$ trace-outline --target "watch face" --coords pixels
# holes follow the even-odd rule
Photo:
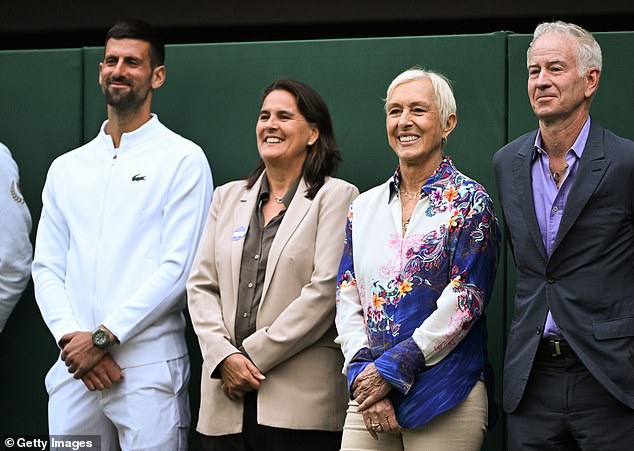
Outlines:
[[[101,329],[97,329],[93,334],[93,341],[94,345],[100,348],[105,348],[108,344],[108,337],[109,339],[107,332]]]

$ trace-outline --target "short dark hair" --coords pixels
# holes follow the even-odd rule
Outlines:
[[[281,90],[288,92],[294,96],[299,110],[307,122],[319,129],[319,136],[316,142],[308,148],[308,152],[303,167],[302,174],[308,186],[306,197],[312,200],[325,182],[325,177],[334,175],[341,159],[341,152],[336,141],[330,114],[325,102],[318,92],[307,84],[299,81],[283,78],[275,81],[266,87],[262,94],[262,102],[272,91]],[[247,179],[247,187],[251,189],[265,168],[263,161],[260,159],[258,166]]]
[[[150,64],[153,70],[156,67],[164,64],[165,56],[165,48],[163,39],[156,29],[150,25],[138,19],[127,19],[115,23],[108,31],[106,37],[106,45],[109,39],[125,39],[125,38],[142,40],[148,42],[150,46]]]

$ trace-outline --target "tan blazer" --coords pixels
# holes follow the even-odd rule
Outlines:
[[[334,343],[336,332],[334,325],[336,277],[344,242],[346,217],[349,205],[359,192],[355,186],[338,179],[328,178],[313,200],[305,198],[306,184],[302,178],[272,244],[266,270],[262,296],[256,320],[257,331],[243,341],[243,346],[254,364],[267,376],[258,393],[258,423],[267,426],[296,429],[342,430],[347,402],[346,380],[341,373],[343,358],[339,346]],[[187,286],[189,308],[204,360],[201,385],[201,404],[197,430],[206,435],[221,435],[242,432],[243,402],[229,400],[220,389],[220,379],[211,375],[228,355],[238,352],[234,339],[239,274],[245,233],[254,210],[263,175],[249,191],[244,181],[233,182],[218,188],[215,192],[207,221]]]

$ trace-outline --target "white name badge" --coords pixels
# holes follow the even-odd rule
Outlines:
[[[243,238],[246,234],[246,228],[242,226],[234,230],[232,237],[233,242],[234,241],[237,241]]]

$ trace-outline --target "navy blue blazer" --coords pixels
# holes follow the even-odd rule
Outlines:
[[[509,333],[505,359],[503,386],[503,405],[506,412],[514,412],[522,398],[549,308],[568,342],[590,372],[614,397],[634,409],[634,369],[629,360],[629,353],[634,345],[634,142],[617,136],[593,121],[585,148],[566,204],[550,258],[546,255],[535,212],[532,194],[531,167],[536,131],[525,134],[502,148],[492,157],[508,240],[517,268],[517,277],[513,319]]]

